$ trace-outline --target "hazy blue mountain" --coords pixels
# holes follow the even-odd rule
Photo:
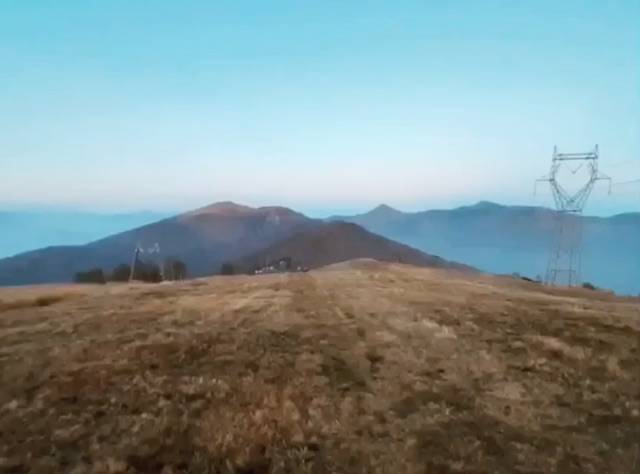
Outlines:
[[[383,205],[365,214],[350,216],[335,216],[329,220],[342,220],[358,224],[371,231],[443,258],[467,264],[492,273],[518,273],[531,277],[545,274],[557,214],[548,208],[520,206],[505,206],[489,202],[480,202],[475,205],[449,210],[434,210],[411,213],[404,213]],[[584,239],[582,273],[583,280],[622,293],[640,294],[640,213],[627,213],[606,218],[594,217],[584,217]]]
[[[10,211],[0,211],[0,258],[6,257],[30,250],[57,245],[75,245],[84,244],[100,238],[157,221],[169,215],[159,213],[145,212],[122,214],[107,214],[57,211],[51,212],[40,211],[34,212]]]

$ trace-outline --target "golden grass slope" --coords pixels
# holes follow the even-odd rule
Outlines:
[[[640,301],[580,290],[551,290],[511,280],[358,260],[305,274],[221,277],[164,285],[67,286],[0,290],[0,472],[147,473],[348,473],[538,472],[579,473],[640,473]]]

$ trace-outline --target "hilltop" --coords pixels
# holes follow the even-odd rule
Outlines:
[[[229,473],[473,472],[632,473],[637,466],[640,431],[639,374],[640,300],[585,290],[559,290],[506,278],[359,260],[305,273],[220,277],[162,285],[67,286],[0,289],[0,469],[5,472]]]

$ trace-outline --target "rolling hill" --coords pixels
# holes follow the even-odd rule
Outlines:
[[[353,223],[332,222],[297,233],[234,263],[234,267],[243,272],[248,272],[287,257],[291,259],[291,263],[294,268],[301,267],[315,268],[352,259],[369,258],[380,261],[405,263],[423,267],[450,268],[470,270],[470,268],[423,252],[372,233]]]
[[[306,273],[206,278],[165,285],[63,285],[0,289],[0,473],[217,473],[221,474],[346,473],[637,473],[640,410],[639,381],[640,300],[580,289],[556,289],[507,278],[387,263],[347,262]]]
[[[524,206],[506,206],[489,202],[480,202],[475,205],[449,210],[433,210],[410,213],[405,213],[384,205],[364,214],[352,216],[336,216],[329,219],[356,223],[373,232],[421,250],[436,254],[446,259],[461,262],[488,272],[510,274],[516,272],[531,277],[544,276],[549,256],[557,213],[547,208]],[[605,218],[583,216],[584,234],[582,273],[583,280],[626,294],[640,294],[640,213],[628,213]]]

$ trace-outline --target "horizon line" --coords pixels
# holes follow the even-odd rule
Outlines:
[[[47,214],[82,214],[112,216],[128,216],[146,214],[168,217],[174,217],[221,204],[232,205],[256,210],[268,208],[284,208],[304,215],[308,217],[313,214],[315,219],[326,219],[340,217],[350,217],[367,214],[375,211],[380,208],[384,208],[407,215],[436,211],[448,211],[485,206],[493,206],[503,208],[522,208],[543,209],[558,212],[558,210],[546,205],[522,204],[505,204],[501,202],[486,200],[478,200],[471,204],[455,205],[447,207],[429,207],[416,210],[404,210],[397,206],[393,206],[382,202],[376,205],[356,210],[352,208],[348,212],[346,206],[344,211],[334,212],[324,212],[321,217],[318,212],[321,208],[310,209],[305,207],[299,208],[280,204],[256,205],[245,204],[239,201],[227,200],[223,200],[185,209],[154,210],[150,209],[122,210],[111,210],[95,208],[81,208],[63,205],[52,205],[39,203],[9,204],[0,202],[0,213]],[[608,218],[630,214],[640,214],[640,210],[597,215],[584,212],[580,214],[584,217]]]

